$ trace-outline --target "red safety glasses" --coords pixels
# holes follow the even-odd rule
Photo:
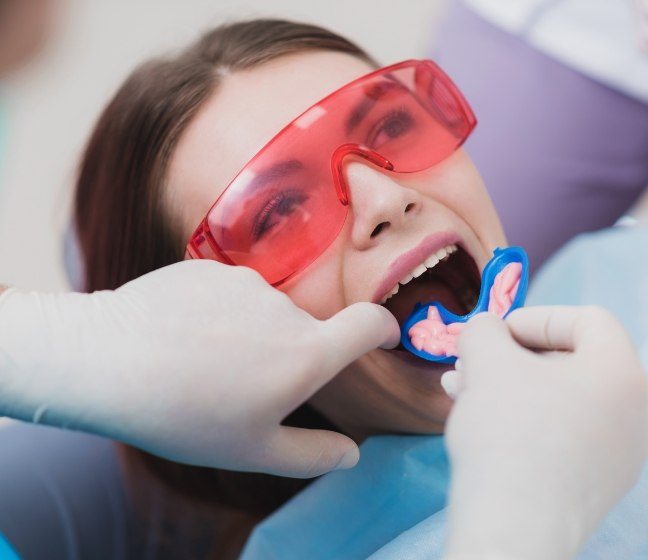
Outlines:
[[[319,257],[340,233],[352,202],[343,171],[346,156],[355,156],[389,172],[410,173],[425,170],[447,158],[464,142],[476,124],[476,120],[468,104],[458,89],[441,69],[429,60],[410,60],[380,69],[355,80],[334,92],[307,110],[285,127],[246,164],[216,201],[191,237],[187,246],[187,257],[213,259],[227,264],[247,266],[256,270],[272,285],[279,285],[304,269]]]

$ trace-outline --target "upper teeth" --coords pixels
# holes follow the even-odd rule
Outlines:
[[[386,294],[380,304],[384,304],[389,299],[399,291],[400,285],[405,285],[413,279],[418,277],[428,269],[434,268],[440,261],[446,258],[457,250],[457,246],[453,244],[440,249],[434,254],[429,257],[422,263],[418,265],[401,279],[391,291]]]

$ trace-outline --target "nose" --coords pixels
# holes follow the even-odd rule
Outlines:
[[[408,224],[421,207],[421,199],[418,191],[408,188],[397,183],[383,171],[368,164],[358,161],[349,161],[345,168],[345,176],[348,189],[350,193],[350,201],[353,214],[353,219],[351,236],[352,242],[359,250],[367,249],[379,243],[388,236],[400,230]]]

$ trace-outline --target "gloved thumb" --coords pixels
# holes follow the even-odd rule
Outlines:
[[[466,387],[480,383],[492,383],[491,377],[499,372],[508,371],[505,365],[511,355],[519,353],[519,348],[504,321],[491,313],[480,313],[468,321],[460,335],[458,346],[462,375],[462,383]]]
[[[387,309],[376,304],[365,302],[360,302],[343,309],[334,316],[322,323],[322,332],[326,335],[328,347],[332,350],[326,354],[326,362],[323,366],[323,372],[328,378],[321,380],[325,383],[350,363],[371,350],[379,347],[392,348],[396,346],[400,339],[400,331],[397,320]]]
[[[331,431],[280,426],[278,430],[271,436],[265,445],[263,463],[260,467],[263,471],[272,474],[297,478],[312,478],[326,473],[333,470],[347,469],[356,465],[359,459],[359,450],[355,442],[345,435]]]
[[[613,315],[602,308],[594,306],[575,307],[567,306],[543,306],[517,309],[507,317],[506,322],[515,339],[525,347],[546,351],[554,350],[575,352],[581,350],[586,354],[599,353],[604,345],[616,346],[625,342],[627,335]],[[603,331],[606,336],[600,336]]]

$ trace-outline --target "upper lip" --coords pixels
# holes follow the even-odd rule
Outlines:
[[[387,272],[378,286],[372,299],[372,303],[378,303],[398,284],[401,279],[429,257],[441,249],[450,245],[456,244],[460,244],[462,240],[457,233],[446,231],[432,234],[424,238],[417,246],[396,258],[389,267]]]

